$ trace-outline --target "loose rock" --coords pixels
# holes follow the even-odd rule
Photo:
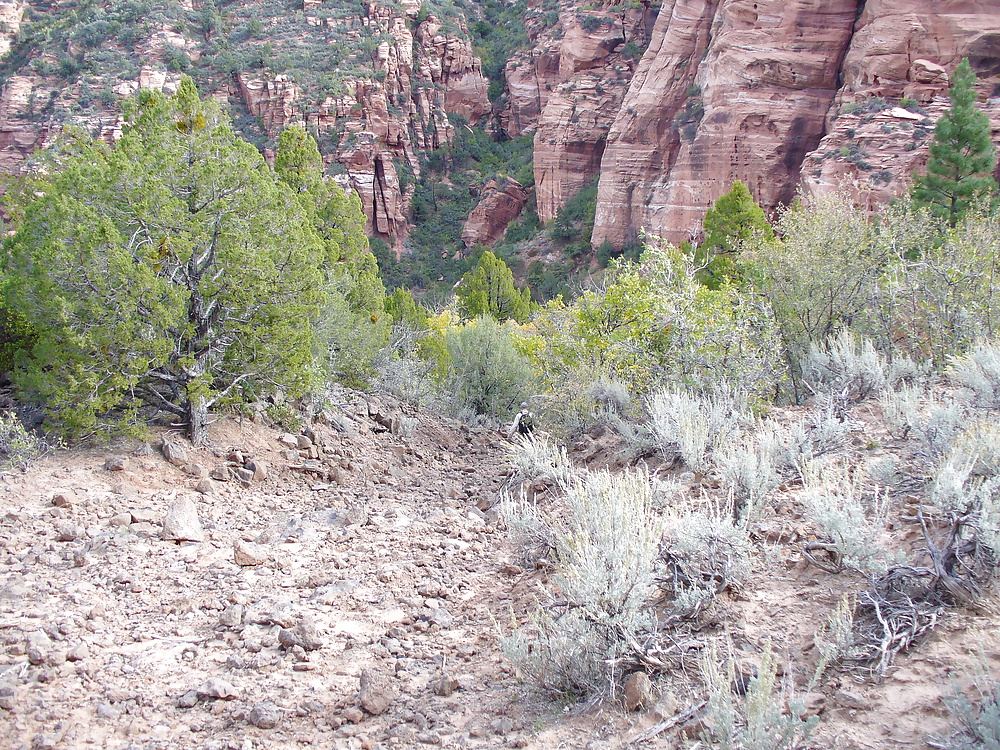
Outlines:
[[[176,499],[171,505],[164,519],[162,537],[167,540],[178,541],[188,541],[203,542],[205,537],[198,515],[195,503],[187,496],[183,496]]]
[[[165,459],[170,463],[176,466],[184,466],[187,462],[186,452],[181,445],[168,440],[164,440],[162,448],[162,452]]]
[[[324,642],[320,636],[314,623],[308,619],[303,619],[300,623],[293,628],[287,629],[283,628],[279,633],[279,642],[287,648],[292,648],[296,646],[300,646],[307,651],[312,650],[317,650],[323,646]]]
[[[282,716],[281,711],[274,703],[269,702],[265,702],[256,705],[252,708],[247,718],[249,722],[254,726],[263,729],[271,729],[276,727],[280,722]]]
[[[201,697],[228,700],[232,700],[238,696],[236,689],[227,681],[218,677],[214,677],[205,681],[197,691],[197,695]]]
[[[127,456],[117,455],[107,457],[105,461],[105,470],[113,472],[118,472],[127,470],[129,467],[129,462]]]
[[[372,715],[380,715],[386,712],[396,699],[396,693],[387,677],[376,670],[366,669],[361,672],[360,679],[360,691],[359,698],[361,707],[368,713]]]
[[[634,672],[628,676],[625,683],[623,700],[625,711],[633,711],[651,704],[654,698],[654,692],[652,684],[646,672]]]
[[[264,546],[246,541],[240,540],[234,544],[234,557],[236,564],[243,567],[260,565],[266,563],[270,557],[270,553]]]

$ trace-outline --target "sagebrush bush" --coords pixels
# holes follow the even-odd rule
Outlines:
[[[943,738],[934,746],[956,750],[1000,750],[1000,685],[992,676],[986,666],[982,665],[973,677],[970,694],[957,690],[950,696],[945,698],[945,703],[951,715],[953,731],[950,736]]]
[[[892,434],[903,439],[921,424],[921,413],[920,404],[923,393],[921,388],[913,386],[905,385],[896,390],[889,390],[883,391],[879,398],[884,422]]]
[[[565,447],[556,445],[543,435],[534,434],[514,443],[510,449],[511,463],[515,471],[514,478],[533,480],[543,477],[551,478],[563,487],[568,486],[573,475],[573,469],[566,452]]]
[[[667,571],[662,577],[666,591],[671,600],[672,615],[687,619],[695,617],[707,608],[717,595],[728,588],[739,589],[751,572],[753,548],[746,523],[736,523],[731,509],[710,504],[696,509],[690,501],[676,500],[664,511],[665,546],[663,556],[667,564]]]
[[[990,551],[995,561],[1000,561],[1000,477],[985,478],[974,476],[975,460],[963,456],[953,455],[941,465],[937,472],[931,491],[931,502],[947,516],[965,518],[980,540]]]
[[[974,403],[979,406],[995,409],[1000,408],[1000,345],[994,342],[980,342],[968,354],[952,359],[950,375],[954,382],[971,392]]]
[[[695,472],[704,473],[709,469],[709,458],[715,445],[721,445],[736,437],[747,418],[741,399],[724,389],[713,395],[699,395],[683,390],[674,388],[660,391],[652,395],[648,402],[651,426],[661,449],[679,451],[686,464]]]
[[[598,415],[606,414],[621,417],[627,416],[632,399],[626,384],[613,379],[601,378],[593,383],[587,390],[587,396],[594,404]]]
[[[973,422],[952,440],[949,458],[956,460],[960,463],[971,462],[973,475],[988,477],[1000,475],[1000,423],[991,419],[981,419]]]
[[[856,597],[846,594],[839,599],[837,604],[827,619],[823,629],[814,636],[814,644],[819,655],[816,668],[807,688],[809,692],[819,684],[828,668],[846,655],[853,644],[854,608]]]
[[[821,345],[812,343],[804,368],[803,378],[816,392],[834,394],[850,401],[857,402],[878,394],[888,386],[887,366],[884,358],[877,351],[869,339],[857,336],[847,330],[843,330],[835,337],[829,338]]]
[[[766,437],[760,438],[756,435],[745,435],[742,439],[729,441],[716,448],[714,452],[714,458],[717,470],[726,488],[731,494],[734,505],[734,512],[738,518],[755,519],[767,495],[778,486],[779,480],[771,448]]]
[[[786,678],[776,694],[778,663],[769,643],[765,647],[756,676],[750,677],[746,684],[746,698],[744,706],[738,705],[733,686],[737,683],[736,662],[732,656],[721,657],[714,642],[702,652],[701,671],[708,693],[709,724],[702,737],[705,741],[722,750],[794,750],[806,739],[818,722],[818,716],[807,717],[804,704],[795,698],[791,679]]]
[[[576,477],[566,489],[565,519],[545,519],[555,541],[556,579],[564,600],[546,611],[539,610],[532,621],[501,641],[505,652],[514,663],[533,676],[548,690],[573,694],[595,692],[608,685],[610,662],[629,649],[628,640],[652,623],[643,608],[652,590],[654,563],[659,552],[660,524],[652,510],[652,490],[649,476],[643,472],[615,475],[603,471]]]
[[[896,553],[890,553],[882,543],[890,505],[887,493],[874,492],[866,503],[864,473],[839,461],[825,462],[817,460],[808,465],[803,473],[804,489],[800,497],[813,521],[821,528],[823,534],[834,546],[840,558],[840,566],[868,574],[880,574],[899,557]]]
[[[550,556],[555,547],[555,537],[551,527],[540,511],[536,502],[529,499],[523,489],[516,493],[503,493],[498,507],[500,516],[504,522],[509,540],[517,552],[521,562],[527,565],[534,565],[539,561]]]

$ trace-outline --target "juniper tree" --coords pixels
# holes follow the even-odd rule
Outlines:
[[[926,174],[916,177],[912,190],[912,200],[918,206],[927,206],[935,216],[946,220],[954,227],[977,201],[996,194],[998,185],[992,174],[996,164],[996,156],[988,116],[977,108],[975,86],[976,76],[967,59],[963,59],[952,76],[950,92],[951,107],[939,120],[936,127]]]
[[[329,253],[305,205],[275,175],[255,148],[237,137],[217,103],[199,100],[193,81],[185,77],[173,98],[146,91],[127,104],[123,136],[113,148],[79,133],[54,151],[3,250],[4,304],[31,321],[36,337],[27,362],[16,376],[21,388],[45,402],[51,414],[73,433],[92,433],[138,422],[140,405],[150,404],[174,417],[196,444],[207,439],[208,410],[220,400],[248,393],[259,396],[276,387],[292,393],[304,391],[317,375],[320,346],[317,323],[326,309],[345,303],[341,291],[329,282]]]
[[[742,181],[736,180],[728,193],[720,197],[707,212],[703,222],[704,240],[695,253],[695,262],[698,267],[697,279],[709,287],[717,290],[726,278],[730,278],[738,273],[734,258],[742,243],[757,235],[763,240],[773,239],[773,231],[762,209],[754,200],[748,188]]]
[[[460,310],[464,317],[469,319],[488,315],[500,322],[512,319],[518,322],[526,322],[531,312],[532,307],[528,290],[519,291],[515,288],[512,272],[503,261],[487,250],[482,255],[476,268],[463,278],[457,290]]]

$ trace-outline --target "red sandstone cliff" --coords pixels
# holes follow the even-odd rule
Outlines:
[[[593,243],[621,244],[643,228],[678,242],[696,236],[706,208],[738,178],[748,184],[756,199],[769,209],[789,201],[801,186],[809,192],[829,190],[848,177],[877,200],[901,191],[912,169],[925,159],[928,129],[946,105],[947,81],[940,68],[949,71],[966,55],[984,76],[1000,72],[1000,10],[994,3],[959,0],[868,0],[674,0],[663,3],[650,46],[637,70],[610,132],[603,156]],[[892,108],[904,95],[928,104],[926,124]],[[871,98],[886,97],[887,109],[875,113]]]

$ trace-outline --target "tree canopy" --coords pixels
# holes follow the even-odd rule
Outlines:
[[[695,253],[695,263],[698,267],[697,278],[712,289],[718,289],[725,279],[738,273],[734,259],[742,244],[757,236],[766,240],[773,239],[773,231],[762,208],[755,202],[748,188],[742,181],[736,180],[728,193],[720,197],[707,212],[703,222],[704,240]]]
[[[950,92],[951,107],[937,122],[926,174],[916,177],[912,191],[912,199],[917,206],[927,206],[936,217],[947,220],[953,228],[965,216],[977,200],[997,194],[997,184],[992,174],[996,166],[996,155],[988,116],[977,108],[977,97],[975,89],[976,75],[967,59],[963,59],[954,72]]]
[[[324,356],[321,322],[331,309],[351,310],[352,276],[336,270],[364,239],[351,203],[339,189],[319,207],[301,199],[293,186],[319,190],[311,176],[291,187],[277,177],[254,147],[237,137],[216,102],[200,100],[192,80],[185,78],[173,97],[146,91],[127,104],[123,137],[112,147],[76,133],[48,155],[49,162],[18,213],[16,231],[5,241],[3,291],[6,306],[31,321],[36,338],[16,377],[23,390],[45,402],[51,415],[73,434],[93,433],[137,423],[143,402],[171,415],[197,444],[207,438],[208,410],[222,399],[263,394],[278,387],[291,394],[305,390],[317,375]]]
[[[526,322],[531,312],[532,306],[528,290],[518,291],[514,284],[512,272],[503,261],[487,250],[482,255],[475,269],[464,277],[457,290],[460,309],[463,316],[470,319],[488,315],[500,322],[513,319],[518,322]]]

